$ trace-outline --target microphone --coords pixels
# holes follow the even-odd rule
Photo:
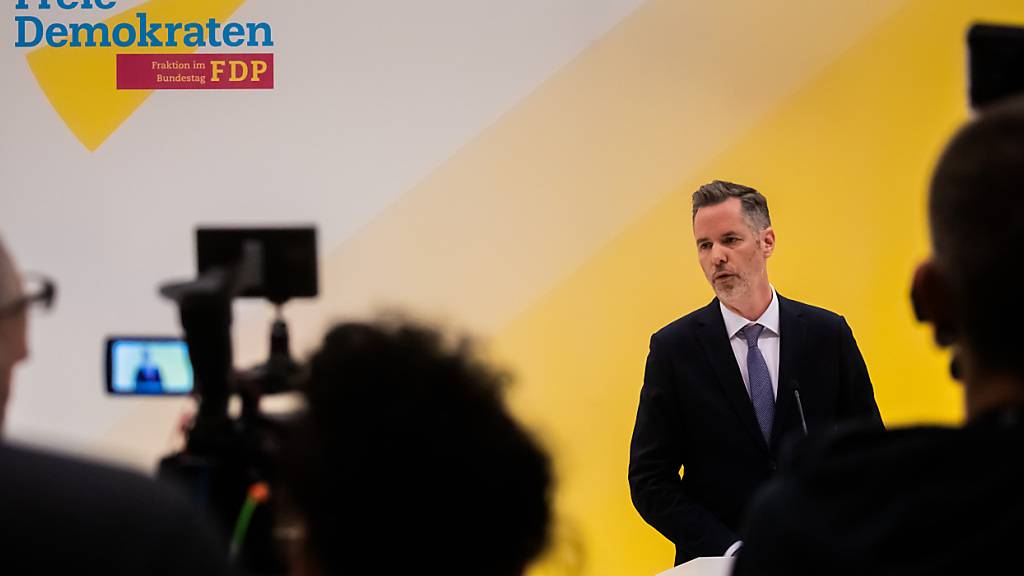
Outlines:
[[[799,382],[796,380],[792,380],[791,383],[795,399],[801,422],[802,429],[805,436],[808,436],[808,430],[804,412],[801,399]]]

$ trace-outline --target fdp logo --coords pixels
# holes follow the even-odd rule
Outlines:
[[[263,75],[267,73],[268,69],[268,63],[264,61],[258,60],[250,62],[245,60],[211,60],[212,68],[211,79],[215,82],[219,81],[225,72],[225,68],[230,66],[230,76],[227,81],[230,82],[244,82],[249,81],[254,83],[258,83]]]
[[[273,54],[206,54],[184,55],[120,54],[117,57],[117,89],[122,90],[184,89],[273,89]]]
[[[226,21],[246,0],[152,0],[117,13],[117,0],[17,0],[15,4],[16,47],[29,49],[26,56],[30,68],[56,111],[86,148],[94,152],[156,90],[266,90],[274,88],[274,55],[266,50],[274,46],[272,26],[266,22],[238,22]],[[261,50],[250,53],[195,53],[202,47],[253,47]],[[91,22],[89,16],[101,17]]]

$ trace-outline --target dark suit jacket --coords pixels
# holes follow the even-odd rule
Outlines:
[[[756,576],[845,575],[897,575],[901,576],[1017,573],[1019,545],[1024,538],[1024,412],[1017,410],[993,414],[963,429],[917,428],[892,431],[846,431],[801,443],[792,459],[784,458],[781,473],[756,496],[745,532],[745,543],[735,566],[735,574]]]
[[[652,336],[630,452],[629,479],[633,503],[643,518],[676,545],[676,564],[701,556],[721,556],[737,539],[741,517],[754,491],[773,474],[782,439],[801,430],[793,392],[793,381],[798,381],[807,424],[811,433],[831,428],[839,421],[864,418],[880,428],[881,424],[868,373],[849,326],[842,317],[831,312],[779,297],[780,335],[779,381],[771,443],[766,443],[758,426],[754,410],[728,339],[718,300],[664,327]]]
[[[136,576],[221,575],[228,573],[226,551],[188,503],[175,492],[141,476],[107,467],[0,444],[0,574],[94,574]]]

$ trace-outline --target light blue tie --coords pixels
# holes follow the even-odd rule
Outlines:
[[[740,334],[744,337],[748,345],[747,362],[750,395],[756,416],[763,435],[767,443],[770,443],[775,407],[775,401],[771,379],[766,362],[758,346],[758,339],[764,328],[761,324],[750,324],[740,330]]]

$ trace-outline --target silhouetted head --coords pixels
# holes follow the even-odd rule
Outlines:
[[[0,239],[0,432],[2,432],[6,406],[10,393],[12,374],[15,366],[28,357],[27,330],[27,303],[23,297],[23,290],[21,278],[13,260]]]
[[[550,515],[549,498],[551,475],[548,458],[528,433],[511,417],[502,400],[503,376],[474,358],[468,344],[450,345],[436,331],[406,323],[348,323],[333,327],[311,360],[308,391],[309,411],[296,455],[300,458],[290,491],[307,525],[307,550],[318,571],[336,575],[373,565],[385,572],[413,571],[506,576],[520,574],[545,546]]]
[[[1024,256],[1024,101],[1019,100],[993,108],[968,123],[956,134],[943,152],[932,179],[929,200],[929,212],[933,256],[918,268],[915,276],[913,297],[918,317],[934,325],[936,340],[942,345],[953,345],[963,361],[965,381],[970,385],[992,380],[991,376],[1010,377],[1024,383],[1024,330],[1024,309],[1021,305],[1022,284],[1019,276]]]

